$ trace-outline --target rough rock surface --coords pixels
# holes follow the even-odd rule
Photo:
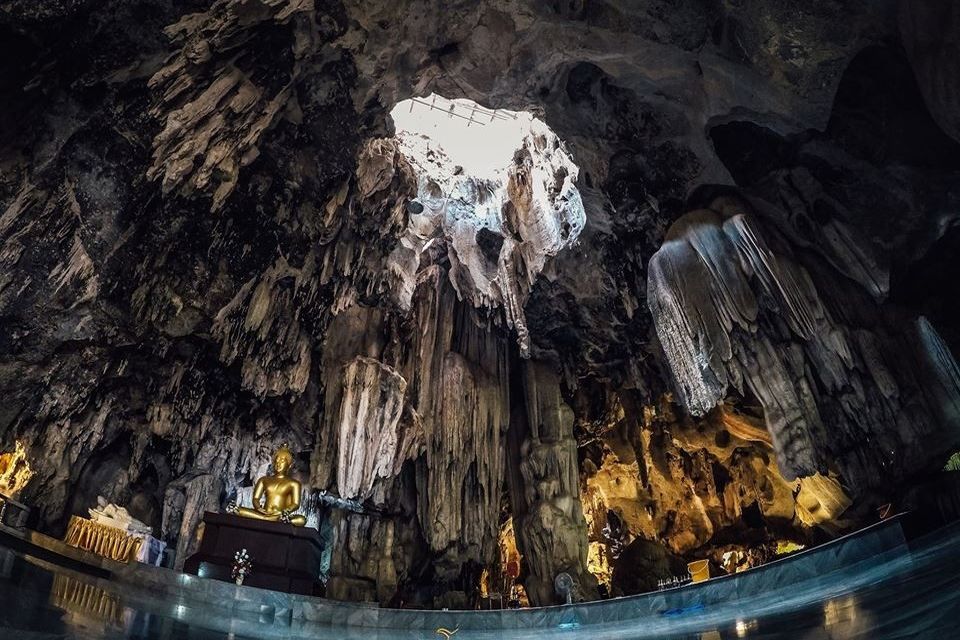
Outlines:
[[[690,559],[722,545],[767,545],[779,539],[809,539],[856,524],[877,502],[898,501],[960,441],[942,425],[958,424],[959,270],[960,146],[957,135],[957,9],[930,2],[737,1],[331,0],[10,0],[0,7],[0,445],[23,441],[35,473],[22,495],[53,534],[102,495],[154,527],[183,561],[202,510],[222,505],[265,470],[270,451],[285,441],[297,452],[297,474],[313,488],[362,500],[367,514],[335,509],[326,518],[333,536],[329,595],[428,606],[467,606],[476,598],[482,570],[499,562],[499,534],[513,517],[524,585],[533,604],[554,602],[553,574],[571,572],[583,598],[596,596],[591,544],[630,551],[651,565],[629,572],[608,558],[623,592],[642,587],[667,557],[648,542]],[[548,172],[535,162],[557,148],[530,138],[495,200],[481,202],[477,182],[459,181],[463,208],[511,203],[494,225],[458,231],[455,215],[424,219],[409,206],[429,190],[423,167],[405,157],[387,114],[400,99],[432,92],[504,109],[531,109],[564,145]],[[542,187],[554,211],[521,206]]]
[[[819,268],[820,287],[786,239],[779,237],[735,199],[719,198],[707,208],[686,214],[669,229],[664,244],[649,261],[648,298],[660,341],[673,374],[680,402],[698,416],[722,402],[729,390],[759,399],[783,475],[790,479],[836,470],[856,489],[887,483],[887,468],[898,466],[916,467],[945,441],[948,453],[956,437],[958,387],[955,362],[942,360],[942,341],[926,320],[885,319],[869,295],[882,296],[883,287],[860,292],[856,316],[844,308],[857,294],[842,276],[867,288],[879,279],[866,281],[849,272],[832,275],[828,267],[845,264],[835,245],[822,245],[806,254]],[[909,442],[930,442],[922,449],[909,447]],[[851,236],[836,235],[848,244]]]
[[[409,297],[424,248],[440,239],[445,242],[450,263],[449,277],[459,297],[468,299],[474,306],[503,310],[503,324],[516,332],[521,355],[529,358],[531,342],[524,311],[532,287],[550,259],[575,244],[585,224],[585,213],[580,193],[575,185],[579,172],[560,139],[539,120],[533,119],[512,157],[502,159],[502,168],[493,172],[493,177],[477,177],[466,174],[449,159],[443,149],[424,136],[405,135],[399,138],[404,155],[412,162],[419,176],[418,194],[412,205],[422,209],[411,216],[408,231],[395,251],[395,272],[402,275],[395,294],[402,307],[409,306]]]
[[[515,521],[517,545],[527,562],[528,577],[524,585],[532,603],[550,602],[554,592],[553,577],[566,572],[574,579],[575,599],[596,599],[596,580],[587,570],[588,540],[579,493],[576,441],[573,435],[573,412],[561,396],[558,373],[540,363],[525,364],[522,371],[523,401],[518,411],[522,412],[525,404],[525,415],[516,415],[512,426],[509,457],[514,461],[511,501]]]

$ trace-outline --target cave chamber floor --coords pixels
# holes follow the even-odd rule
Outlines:
[[[960,525],[954,525],[907,543],[899,523],[887,521],[841,539],[745,573],[666,591],[586,604],[494,612],[393,610],[271,592],[151,568],[134,584],[129,575],[104,578],[63,567],[0,545],[0,638],[41,639],[146,638],[179,639],[263,638],[412,639],[443,638],[453,631],[452,638],[558,638],[574,640],[665,638],[708,640],[731,638],[785,639],[896,638],[954,638],[960,618],[960,553]]]

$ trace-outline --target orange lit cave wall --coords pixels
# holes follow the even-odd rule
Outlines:
[[[26,452],[25,448],[21,441],[16,440],[13,451],[0,454],[0,494],[12,498],[16,498],[21,490],[27,485],[33,475]]]
[[[863,505],[853,506],[838,477],[820,474],[787,482],[779,471],[762,417],[723,404],[699,419],[691,418],[664,395],[656,406],[636,404],[630,390],[609,396],[601,420],[578,420],[578,437],[581,442],[581,497],[588,526],[589,550],[588,568],[614,597],[657,589],[658,580],[685,576],[688,561],[707,558],[718,568],[734,571],[761,564],[781,553],[792,551],[841,532],[870,517]]]

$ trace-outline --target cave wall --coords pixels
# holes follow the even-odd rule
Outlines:
[[[689,213],[676,222],[650,263],[648,294],[660,341],[672,371],[680,403],[699,416],[721,403],[730,388],[759,399],[782,473],[789,479],[837,470],[855,490],[888,483],[890,469],[909,470],[921,466],[927,455],[945,455],[957,444],[956,411],[960,394],[954,361],[941,355],[948,350],[926,319],[886,318],[865,291],[859,294],[838,275],[829,276],[821,266],[832,256],[814,255],[822,269],[813,276],[782,238],[777,237],[738,202],[721,197],[707,208]],[[860,300],[855,314],[845,311],[851,300]]]
[[[638,391],[625,389],[607,393],[602,403],[595,400],[604,392],[577,393],[572,404],[577,410],[575,429],[581,452],[581,501],[588,524],[589,554],[588,566],[609,594],[627,595],[657,588],[659,579],[668,581],[686,574],[686,563],[695,559],[709,559],[719,567],[725,553],[733,553],[742,561],[739,570],[767,562],[785,548],[815,544],[871,520],[875,503],[864,495],[853,501],[841,477],[833,472],[788,481],[780,469],[769,430],[755,397],[722,403],[702,416],[691,415],[668,394],[649,404]],[[593,414],[591,422],[582,418]]]
[[[330,594],[340,598],[459,606],[471,600],[478,566],[496,563],[504,505],[514,518],[526,589],[533,604],[554,602],[553,574],[573,574],[584,598],[597,594],[588,559],[602,518],[583,514],[594,499],[621,515],[637,555],[666,570],[670,560],[644,543],[687,554],[742,528],[750,504],[795,535],[842,520],[847,492],[864,503],[898,498],[899,485],[937,466],[956,439],[943,426],[957,421],[956,308],[948,302],[958,201],[955,49],[956,11],[928,2],[846,3],[687,0],[667,3],[387,0],[41,1],[0,3],[0,443],[26,442],[35,473],[22,497],[38,509],[42,529],[56,534],[99,493],[149,520],[184,560],[204,509],[218,508],[266,469],[269,452],[282,441],[298,451],[301,477],[313,487],[363,500],[369,514],[334,510]],[[557,161],[576,163],[555,192],[570,203],[574,187],[584,215],[574,241],[554,233],[579,212],[531,209],[516,180],[504,190],[516,207],[494,270],[482,270],[467,241],[439,225],[426,249],[407,204],[420,195],[420,174],[394,141],[387,112],[398,100],[432,91],[498,108],[533,109],[565,146]],[[751,416],[748,426],[719,416],[721,402]],[[806,484],[792,501],[784,493],[794,475]],[[657,409],[671,392],[679,407]],[[691,308],[702,326],[683,326]]]

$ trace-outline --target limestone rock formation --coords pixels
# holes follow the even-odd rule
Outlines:
[[[593,527],[591,561],[597,566],[609,565],[608,586],[614,593],[628,594],[645,585],[683,575],[685,571],[661,572],[671,563],[710,556],[712,550],[735,539],[741,549],[759,549],[787,541],[805,544],[822,536],[824,527],[835,534],[857,519],[845,490],[835,478],[817,475],[791,482],[782,477],[775,458],[771,439],[761,420],[723,404],[700,419],[678,409],[667,397],[636,416],[632,397],[624,394],[617,422],[598,436],[585,463],[583,503]],[[636,553],[649,560],[651,564],[631,565],[623,557],[634,558]]]
[[[33,475],[21,494],[54,536],[103,496],[155,529],[168,544],[175,567],[192,551],[202,511],[221,508],[264,472],[272,449],[287,441],[302,481],[349,506],[316,511],[332,538],[328,596],[414,606],[473,606],[484,574],[502,576],[500,533],[514,526],[521,583],[532,604],[553,604],[555,573],[570,572],[583,599],[600,594],[593,570],[625,594],[680,562],[734,548],[760,557],[779,541],[814,542],[868,521],[875,505],[909,501],[912,488],[958,448],[960,322],[960,139],[957,134],[956,9],[930,1],[827,3],[811,0],[556,2],[489,0],[11,0],[0,5],[0,451],[22,441]],[[539,119],[494,180],[441,169],[395,131],[388,114],[396,102],[432,93],[531,114]]]
[[[420,444],[414,429],[403,430],[399,428],[407,382],[393,369],[375,360],[359,356],[343,366],[341,387],[344,393],[340,406],[331,406],[331,413],[339,417],[338,439],[341,444],[337,466],[337,485],[340,495],[346,498],[370,498],[376,479],[397,477],[405,460],[415,458]]]
[[[532,119],[527,132],[511,158],[501,158],[502,166],[489,177],[467,175],[449,159],[443,149],[427,138],[408,135],[400,138],[402,152],[412,162],[419,177],[418,193],[414,205],[421,210],[413,215],[406,235],[395,252],[396,270],[407,281],[415,279],[422,251],[438,239],[444,240],[450,265],[449,277],[459,297],[469,299],[474,306],[502,309],[504,325],[516,332],[522,355],[529,356],[530,340],[524,310],[531,288],[549,259],[575,243],[585,223],[585,213],[576,182],[579,171],[559,138],[539,120]],[[402,306],[407,306],[412,285],[401,280],[395,293]]]
[[[597,595],[596,579],[587,570],[588,545],[585,522],[579,496],[576,442],[573,436],[573,413],[561,397],[558,375],[542,363],[524,364],[523,381],[525,415],[517,415],[511,429],[510,456],[515,462],[512,467],[511,501],[514,515],[518,550],[526,558],[529,576],[525,582],[526,591],[532,603],[550,602],[554,591],[553,578],[560,573],[569,573],[574,580],[576,599],[595,599]]]
[[[857,293],[836,286],[842,275],[835,276],[819,286],[785,239],[777,235],[735,201],[718,198],[709,208],[689,213],[675,223],[649,265],[648,296],[657,329],[681,402],[698,416],[720,403],[730,390],[759,399],[782,471],[788,479],[836,470],[856,489],[879,485],[887,481],[886,470],[899,462],[914,466],[909,442],[946,441],[950,447],[958,436],[952,416],[960,388],[955,381],[956,362],[943,359],[939,339],[925,320],[886,319],[865,290],[859,297],[861,307],[854,316],[843,308]],[[946,400],[936,391],[952,387]],[[853,455],[843,453],[857,442]],[[937,444],[924,447],[924,456]]]

